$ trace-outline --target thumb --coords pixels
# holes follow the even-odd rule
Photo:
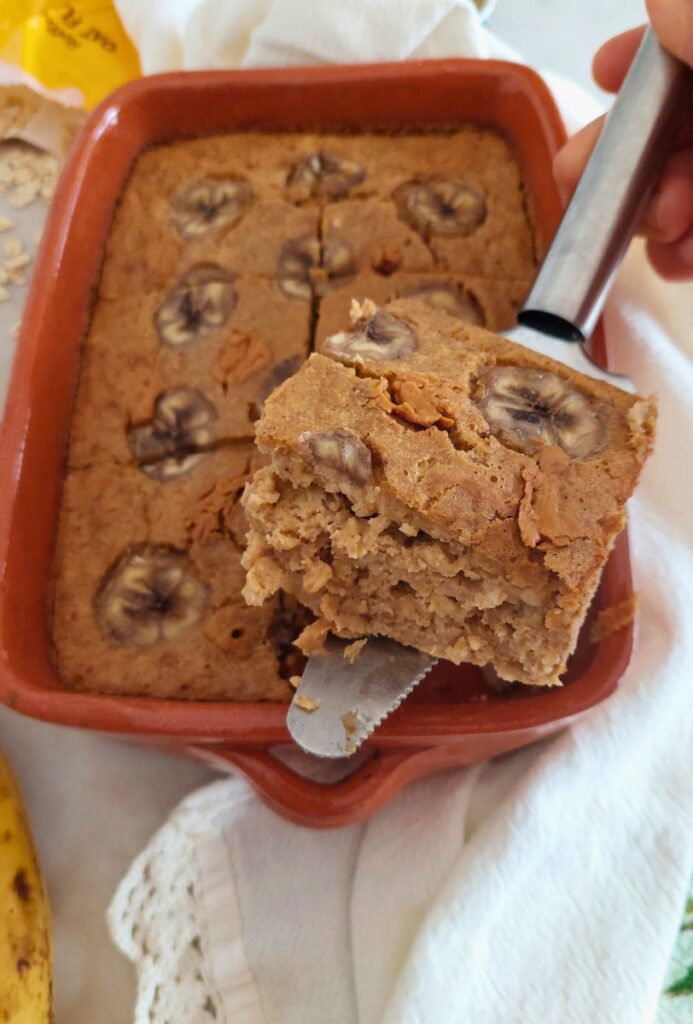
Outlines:
[[[664,47],[688,65],[693,67],[693,3],[689,0],[646,0],[648,14],[653,28]]]

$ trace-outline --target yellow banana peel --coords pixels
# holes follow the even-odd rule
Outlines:
[[[49,1024],[51,1017],[51,953],[50,918],[39,869],[19,791],[5,758],[0,753],[0,1023],[5,1024]]]

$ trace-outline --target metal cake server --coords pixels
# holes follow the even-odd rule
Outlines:
[[[424,653],[382,637],[372,637],[352,664],[342,656],[344,647],[350,642],[333,638],[326,645],[327,654],[310,657],[288,712],[287,725],[294,740],[307,752],[322,757],[338,758],[351,755],[383,719],[399,705],[435,664],[435,659]],[[314,710],[308,711],[300,707],[300,697],[319,704]]]
[[[593,331],[615,273],[632,238],[670,150],[668,142],[674,130],[680,98],[693,79],[690,71],[662,48],[652,30],[648,29],[571,201],[568,206],[529,295],[518,316],[519,325],[504,333],[506,338],[562,362],[577,371],[629,391],[635,390],[630,381],[597,365],[586,352],[585,343]],[[381,721],[399,705],[436,662],[434,658],[388,639],[371,637],[353,665],[341,655],[347,641],[332,641],[327,654],[310,657],[288,713],[287,724],[293,739],[307,752],[324,757],[343,757],[351,755]]]

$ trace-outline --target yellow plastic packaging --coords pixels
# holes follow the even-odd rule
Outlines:
[[[75,0],[71,3],[61,3],[54,0],[0,0],[0,60],[19,67],[49,90],[76,89],[81,93],[83,106],[89,110],[115,88],[141,74],[138,56],[110,0]]]

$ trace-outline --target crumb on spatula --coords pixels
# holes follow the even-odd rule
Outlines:
[[[369,638],[363,637],[352,642],[345,647],[343,653],[344,658],[353,664],[367,643]]]
[[[294,697],[293,704],[304,711],[310,713],[318,709],[321,703],[320,699],[316,699],[312,698],[307,695],[298,695]]]
[[[341,716],[341,720],[347,736],[351,736],[357,731],[361,721],[358,712],[352,709]]]

